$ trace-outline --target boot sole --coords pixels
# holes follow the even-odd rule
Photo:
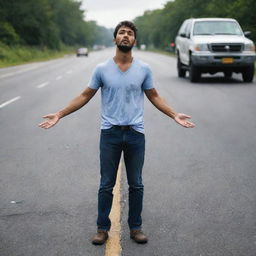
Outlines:
[[[149,241],[147,240],[142,241],[136,240],[132,237],[130,236],[131,239],[135,242],[139,244],[145,244]]]
[[[105,244],[106,241],[102,242],[100,242],[92,241],[92,244],[95,245],[101,245]]]

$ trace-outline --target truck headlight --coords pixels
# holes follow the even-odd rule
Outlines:
[[[197,44],[194,46],[194,50],[197,51],[208,51],[209,49],[208,48],[208,44]]]
[[[250,44],[245,44],[244,47],[244,51],[250,51],[255,52],[255,45],[252,43],[248,43]]]

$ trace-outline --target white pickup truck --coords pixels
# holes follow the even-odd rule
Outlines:
[[[177,71],[179,77],[186,77],[186,71],[189,71],[189,77],[191,82],[199,82],[202,73],[207,73],[214,74],[218,72],[223,72],[226,78],[230,78],[233,72],[242,73],[243,81],[246,82],[252,82],[254,75],[254,62],[256,57],[255,50],[255,46],[251,40],[245,37],[251,32],[243,32],[238,22],[234,19],[220,18],[200,18],[196,19],[188,19],[184,21],[180,29],[176,38]]]

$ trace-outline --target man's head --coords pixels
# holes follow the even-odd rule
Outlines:
[[[119,50],[123,52],[127,52],[131,51],[132,47],[136,44],[136,37],[137,29],[133,23],[129,21],[121,21],[116,27],[114,31],[114,41],[116,44]]]

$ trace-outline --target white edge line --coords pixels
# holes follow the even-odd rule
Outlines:
[[[0,108],[2,108],[8,105],[9,104],[13,103],[13,102],[18,100],[22,97],[18,96],[5,102],[0,105]]]
[[[44,87],[49,84],[49,82],[45,82],[35,87],[39,88],[39,89]]]
[[[1,75],[0,74],[0,79],[3,78],[4,78],[16,75],[22,73],[29,71],[30,71],[39,67],[43,65],[41,64],[38,65],[30,67],[20,70],[5,74]]]

